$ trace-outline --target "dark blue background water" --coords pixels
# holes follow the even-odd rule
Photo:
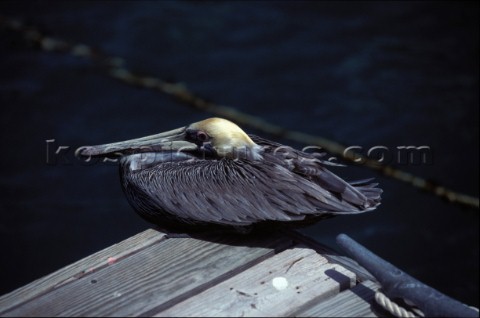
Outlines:
[[[429,145],[433,150],[433,165],[407,165],[400,168],[467,194],[478,196],[478,19],[478,3],[423,3],[235,2],[39,2],[0,2],[0,14],[24,19],[49,35],[94,46],[125,59],[130,69],[183,83],[199,94],[216,102],[234,107],[288,128],[323,136],[348,145],[374,146]],[[58,145],[77,146],[115,141],[147,135],[182,126],[211,116],[191,109],[159,93],[126,85],[113,79],[91,62],[64,54],[40,51],[28,46],[17,33],[0,32],[0,127],[2,146],[0,161],[0,243],[2,258],[0,265],[0,294],[9,291],[149,227],[131,209],[121,191],[116,167],[107,165],[88,167],[78,164],[50,166],[46,164],[46,139],[56,139]],[[341,232],[347,233],[375,252],[423,281],[460,300],[478,306],[478,210],[461,208],[399,182],[376,175],[385,193],[383,203],[377,211],[368,214],[327,220],[304,230],[307,234],[326,244],[334,246],[334,237]],[[367,168],[354,167],[334,171],[348,179],[376,176]]]

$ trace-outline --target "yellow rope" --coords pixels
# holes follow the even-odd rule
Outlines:
[[[377,171],[384,175],[409,184],[452,202],[474,208],[479,209],[479,198],[456,192],[447,188],[435,184],[425,179],[387,165],[382,165],[377,161],[366,157],[352,151],[345,152],[345,146],[325,138],[297,131],[289,130],[266,121],[260,118],[240,111],[234,108],[207,101],[191,92],[182,84],[170,83],[158,78],[135,74],[125,68],[123,59],[106,55],[99,50],[83,44],[72,44],[65,41],[44,36],[37,29],[26,26],[20,20],[2,17],[0,15],[0,25],[11,30],[23,33],[24,37],[46,51],[59,51],[96,61],[108,67],[110,76],[129,84],[156,90],[171,96],[191,107],[214,114],[232,120],[241,125],[246,126],[271,135],[306,144],[319,146],[332,154],[341,156],[349,161],[360,160],[368,167]]]

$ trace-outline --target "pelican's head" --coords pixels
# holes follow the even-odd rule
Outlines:
[[[245,156],[249,157],[253,155],[253,158],[258,158],[260,147],[254,143],[248,135],[238,126],[232,122],[221,118],[211,118],[195,123],[188,126],[186,130],[187,140],[195,143],[207,151],[215,151],[216,155],[223,157],[233,158]]]
[[[191,124],[189,126],[150,136],[126,141],[94,146],[83,147],[79,149],[79,154],[85,156],[105,156],[151,152],[177,152],[180,157],[181,153],[191,155],[198,153],[206,154],[215,157],[235,159],[235,158],[256,160],[261,158],[261,147],[254,143],[250,137],[239,127],[235,124],[225,119],[219,118],[211,118]]]

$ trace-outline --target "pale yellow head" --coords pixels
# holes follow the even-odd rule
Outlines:
[[[225,119],[215,117],[191,124],[188,128],[205,132],[208,136],[210,142],[220,156],[230,157],[233,153],[241,151],[248,150],[257,153],[259,146],[255,144],[247,134],[237,125]]]

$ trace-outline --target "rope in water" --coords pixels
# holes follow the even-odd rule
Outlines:
[[[110,76],[129,84],[159,91],[172,97],[194,108],[211,113],[217,116],[233,120],[237,123],[277,137],[281,137],[300,143],[319,146],[332,154],[341,156],[345,159],[354,162],[361,161],[366,166],[392,178],[406,183],[454,203],[479,209],[479,198],[456,192],[425,179],[387,165],[383,165],[376,161],[352,151],[345,152],[346,147],[336,142],[317,136],[297,131],[289,130],[266,121],[258,117],[242,112],[234,108],[207,101],[187,89],[184,84],[171,83],[156,77],[138,75],[133,73],[125,67],[125,62],[122,58],[106,55],[101,50],[82,44],[72,44],[60,39],[45,36],[37,29],[26,25],[20,20],[0,16],[0,25],[9,30],[20,32],[28,42],[35,44],[45,51],[51,51],[62,52],[89,59],[107,67]]]

